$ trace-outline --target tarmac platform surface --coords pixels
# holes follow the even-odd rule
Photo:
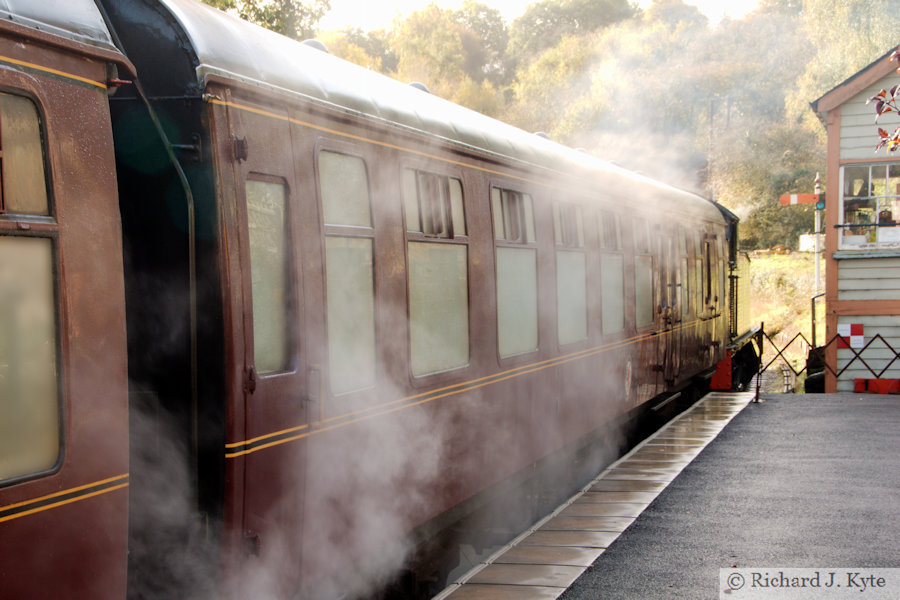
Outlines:
[[[748,404],[627,529],[560,598],[564,600],[628,598],[719,598],[718,574],[720,567],[900,567],[900,396],[858,394],[762,395],[763,402]]]
[[[491,560],[465,578],[447,595],[453,600],[488,598],[587,600],[638,599],[719,599],[719,568],[787,568],[873,568],[900,567],[900,396],[867,394],[763,395],[760,403],[736,402],[721,394],[689,413],[604,472],[590,487]],[[650,497],[639,513],[621,512],[619,528],[598,524],[600,514],[612,525],[619,513],[612,509],[596,512],[597,503],[622,498],[625,489]],[[551,541],[555,529],[568,529],[581,513],[589,527],[578,542]],[[562,558],[538,561],[531,557],[556,545]],[[667,467],[682,452],[686,458],[676,472]],[[702,444],[692,442],[696,432],[713,432]],[[638,476],[629,482],[616,472]],[[723,419],[724,427],[714,429],[715,419]],[[547,563],[527,571],[527,563]],[[683,451],[693,445],[698,447],[693,455]],[[628,463],[646,469],[640,475]],[[593,562],[583,560],[593,548]],[[584,534],[597,541],[584,544]],[[579,533],[568,531],[569,538],[575,540]]]

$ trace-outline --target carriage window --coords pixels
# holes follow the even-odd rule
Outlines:
[[[599,215],[600,248],[607,250],[621,250],[621,239],[620,224],[618,215],[610,211],[602,210]]]
[[[652,256],[635,256],[635,293],[636,323],[637,327],[643,327],[653,324],[653,289]]]
[[[338,394],[370,388],[376,384],[375,292],[374,281],[374,231],[372,227],[369,189],[366,165],[362,158],[324,150],[319,156],[318,166],[326,234],[325,247],[329,381],[332,394]]]
[[[602,318],[601,323],[603,334],[609,334],[616,333],[624,330],[625,323],[624,304],[624,258],[622,254],[603,252],[601,256],[601,298]]]
[[[329,151],[321,151],[318,165],[325,225],[336,225],[362,227],[372,227],[367,171],[365,163],[361,158]]]
[[[651,253],[651,244],[648,223],[640,219],[633,219],[632,224],[632,232],[635,256],[635,315],[637,328],[653,324],[653,307],[654,303],[653,290],[653,259]]]
[[[587,296],[586,273],[586,255],[584,251],[584,241],[582,211],[580,206],[556,202],[552,205],[556,245],[557,307],[558,340],[560,345],[577,342],[587,338]]]
[[[284,371],[289,367],[290,353],[290,325],[288,317],[290,305],[290,266],[286,214],[286,190],[284,184],[268,181],[248,180],[245,185],[248,219],[252,288],[254,348],[254,361],[256,370],[261,374]]]
[[[634,252],[637,254],[649,254],[651,246],[648,228],[648,223],[642,220],[636,219],[633,222],[633,230]]]
[[[584,252],[559,250],[557,254],[557,279],[558,337],[560,345],[572,343],[586,339],[588,335],[587,328],[586,257]]]
[[[492,188],[491,195],[496,247],[498,345],[499,355],[503,358],[535,351],[538,347],[537,256],[532,197],[527,194],[499,188]]]
[[[449,238],[466,235],[466,231],[463,206],[462,185],[459,179],[418,170],[404,169],[403,175],[404,197],[408,231],[436,237]]]
[[[535,241],[535,229],[533,213],[533,203],[530,195],[499,188],[492,188],[492,201],[495,235],[495,239],[513,243],[530,243]]]
[[[469,332],[468,245],[464,215],[462,185],[460,179],[418,170],[403,169],[403,191],[407,225],[407,238],[410,345],[410,363],[413,376],[421,376],[462,367],[469,363]]]
[[[570,204],[558,203],[553,203],[553,211],[555,238],[556,245],[574,248],[584,248],[584,241],[582,211],[580,206]]]
[[[36,215],[49,215],[49,210],[45,174],[40,121],[36,107],[32,101],[24,97],[0,93],[0,214],[5,213]]]
[[[58,462],[60,449],[58,366],[57,362],[57,313],[54,287],[53,246],[51,239],[31,237],[0,236],[0,481],[50,470]]]

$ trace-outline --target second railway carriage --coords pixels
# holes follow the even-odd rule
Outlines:
[[[82,538],[59,562],[76,570],[75,556],[101,581],[90,597],[121,597],[125,574],[130,597],[334,597],[370,592],[439,532],[452,532],[483,499],[511,481],[527,481],[549,460],[565,469],[622,416],[702,388],[737,333],[734,287],[725,284],[735,260],[736,218],[711,202],[527,133],[189,0],[98,0],[99,13],[85,9],[99,30],[93,50],[71,43],[67,50],[100,87],[123,84],[115,94],[78,99],[64,90],[41,91],[31,80],[53,87],[65,71],[30,70],[22,92],[44,117],[44,153],[54,199],[49,216],[10,217],[10,203],[0,212],[0,243],[9,257],[32,237],[50,240],[56,276],[57,320],[63,423],[57,429],[66,465],[89,470],[64,483],[58,463],[0,481],[0,536],[17,542],[61,521],[54,509],[5,518],[30,502],[53,508],[52,491],[94,482],[99,499],[85,498],[80,519],[92,526],[108,513],[101,530],[108,544],[94,561],[78,549],[94,547]],[[58,142],[56,96],[67,98],[72,124],[93,109],[94,163],[65,167],[89,152]],[[86,226],[70,232],[65,191],[90,185],[94,194],[78,208]],[[0,84],[16,87],[22,64],[1,58]],[[3,35],[48,38],[34,21]],[[106,383],[79,363],[107,360]],[[132,85],[118,80],[112,68],[137,73]],[[125,415],[125,318],[127,322],[128,409]],[[75,171],[111,176],[70,181]],[[115,174],[120,214],[109,203]],[[84,390],[65,387],[77,371]],[[54,539],[62,549],[73,543],[68,533]],[[20,573],[38,576],[42,569],[32,564]],[[17,575],[0,570],[4,588]],[[82,401],[92,384],[101,393]],[[120,219],[122,238],[109,227]]]

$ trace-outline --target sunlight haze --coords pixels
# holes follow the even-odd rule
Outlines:
[[[368,0],[331,0],[332,9],[319,23],[320,30],[337,30],[352,27],[368,31],[377,29],[388,28],[397,17],[403,17],[430,4],[429,0],[390,0],[383,2]],[[696,5],[710,20],[712,24],[718,23],[724,16],[739,18],[754,9],[758,0],[687,0],[686,3]],[[522,13],[530,3],[519,0],[484,0],[484,4],[497,8],[509,24]],[[464,0],[439,0],[434,2],[445,8],[456,9],[462,5]],[[644,9],[651,4],[651,0],[641,0],[637,3]]]

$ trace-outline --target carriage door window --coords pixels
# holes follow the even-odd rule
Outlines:
[[[535,229],[532,197],[527,194],[500,188],[492,188],[491,195],[496,248],[498,347],[500,357],[508,357],[533,351],[538,348],[537,252],[535,241]]]
[[[359,157],[323,150],[319,155],[318,168],[326,236],[325,245],[329,382],[334,395],[373,387],[376,381],[376,359],[373,230],[366,163]]]
[[[632,221],[633,227],[635,262],[635,311],[636,325],[639,329],[653,324],[653,307],[654,303],[653,284],[653,259],[650,249],[650,239],[647,221],[636,219]]]
[[[408,279],[411,369],[414,376],[422,376],[468,365],[470,352],[469,345],[468,242],[464,215],[462,185],[460,179],[408,168],[403,170],[403,189],[408,245]]]
[[[287,371],[290,366],[290,332],[292,328],[289,322],[290,292],[290,267],[287,223],[286,216],[286,187],[282,181],[249,178],[246,182],[246,191],[252,286],[254,349],[254,361],[256,370],[261,374]]]
[[[22,234],[15,222],[19,216],[50,216],[40,122],[35,104],[27,98],[0,93],[0,241],[0,482],[52,470],[57,465],[60,455],[59,362],[57,293],[55,287],[55,246],[53,238]],[[45,229],[56,230],[56,223],[44,218]]]
[[[619,216],[613,212],[604,210],[599,212],[601,286],[601,303],[602,317],[601,324],[603,334],[612,334],[624,330],[625,324],[624,297],[624,258],[622,252],[620,225]]]
[[[582,210],[580,206],[555,202],[553,208],[556,251],[558,330],[558,339],[560,346],[587,339],[586,257],[584,240]]]

